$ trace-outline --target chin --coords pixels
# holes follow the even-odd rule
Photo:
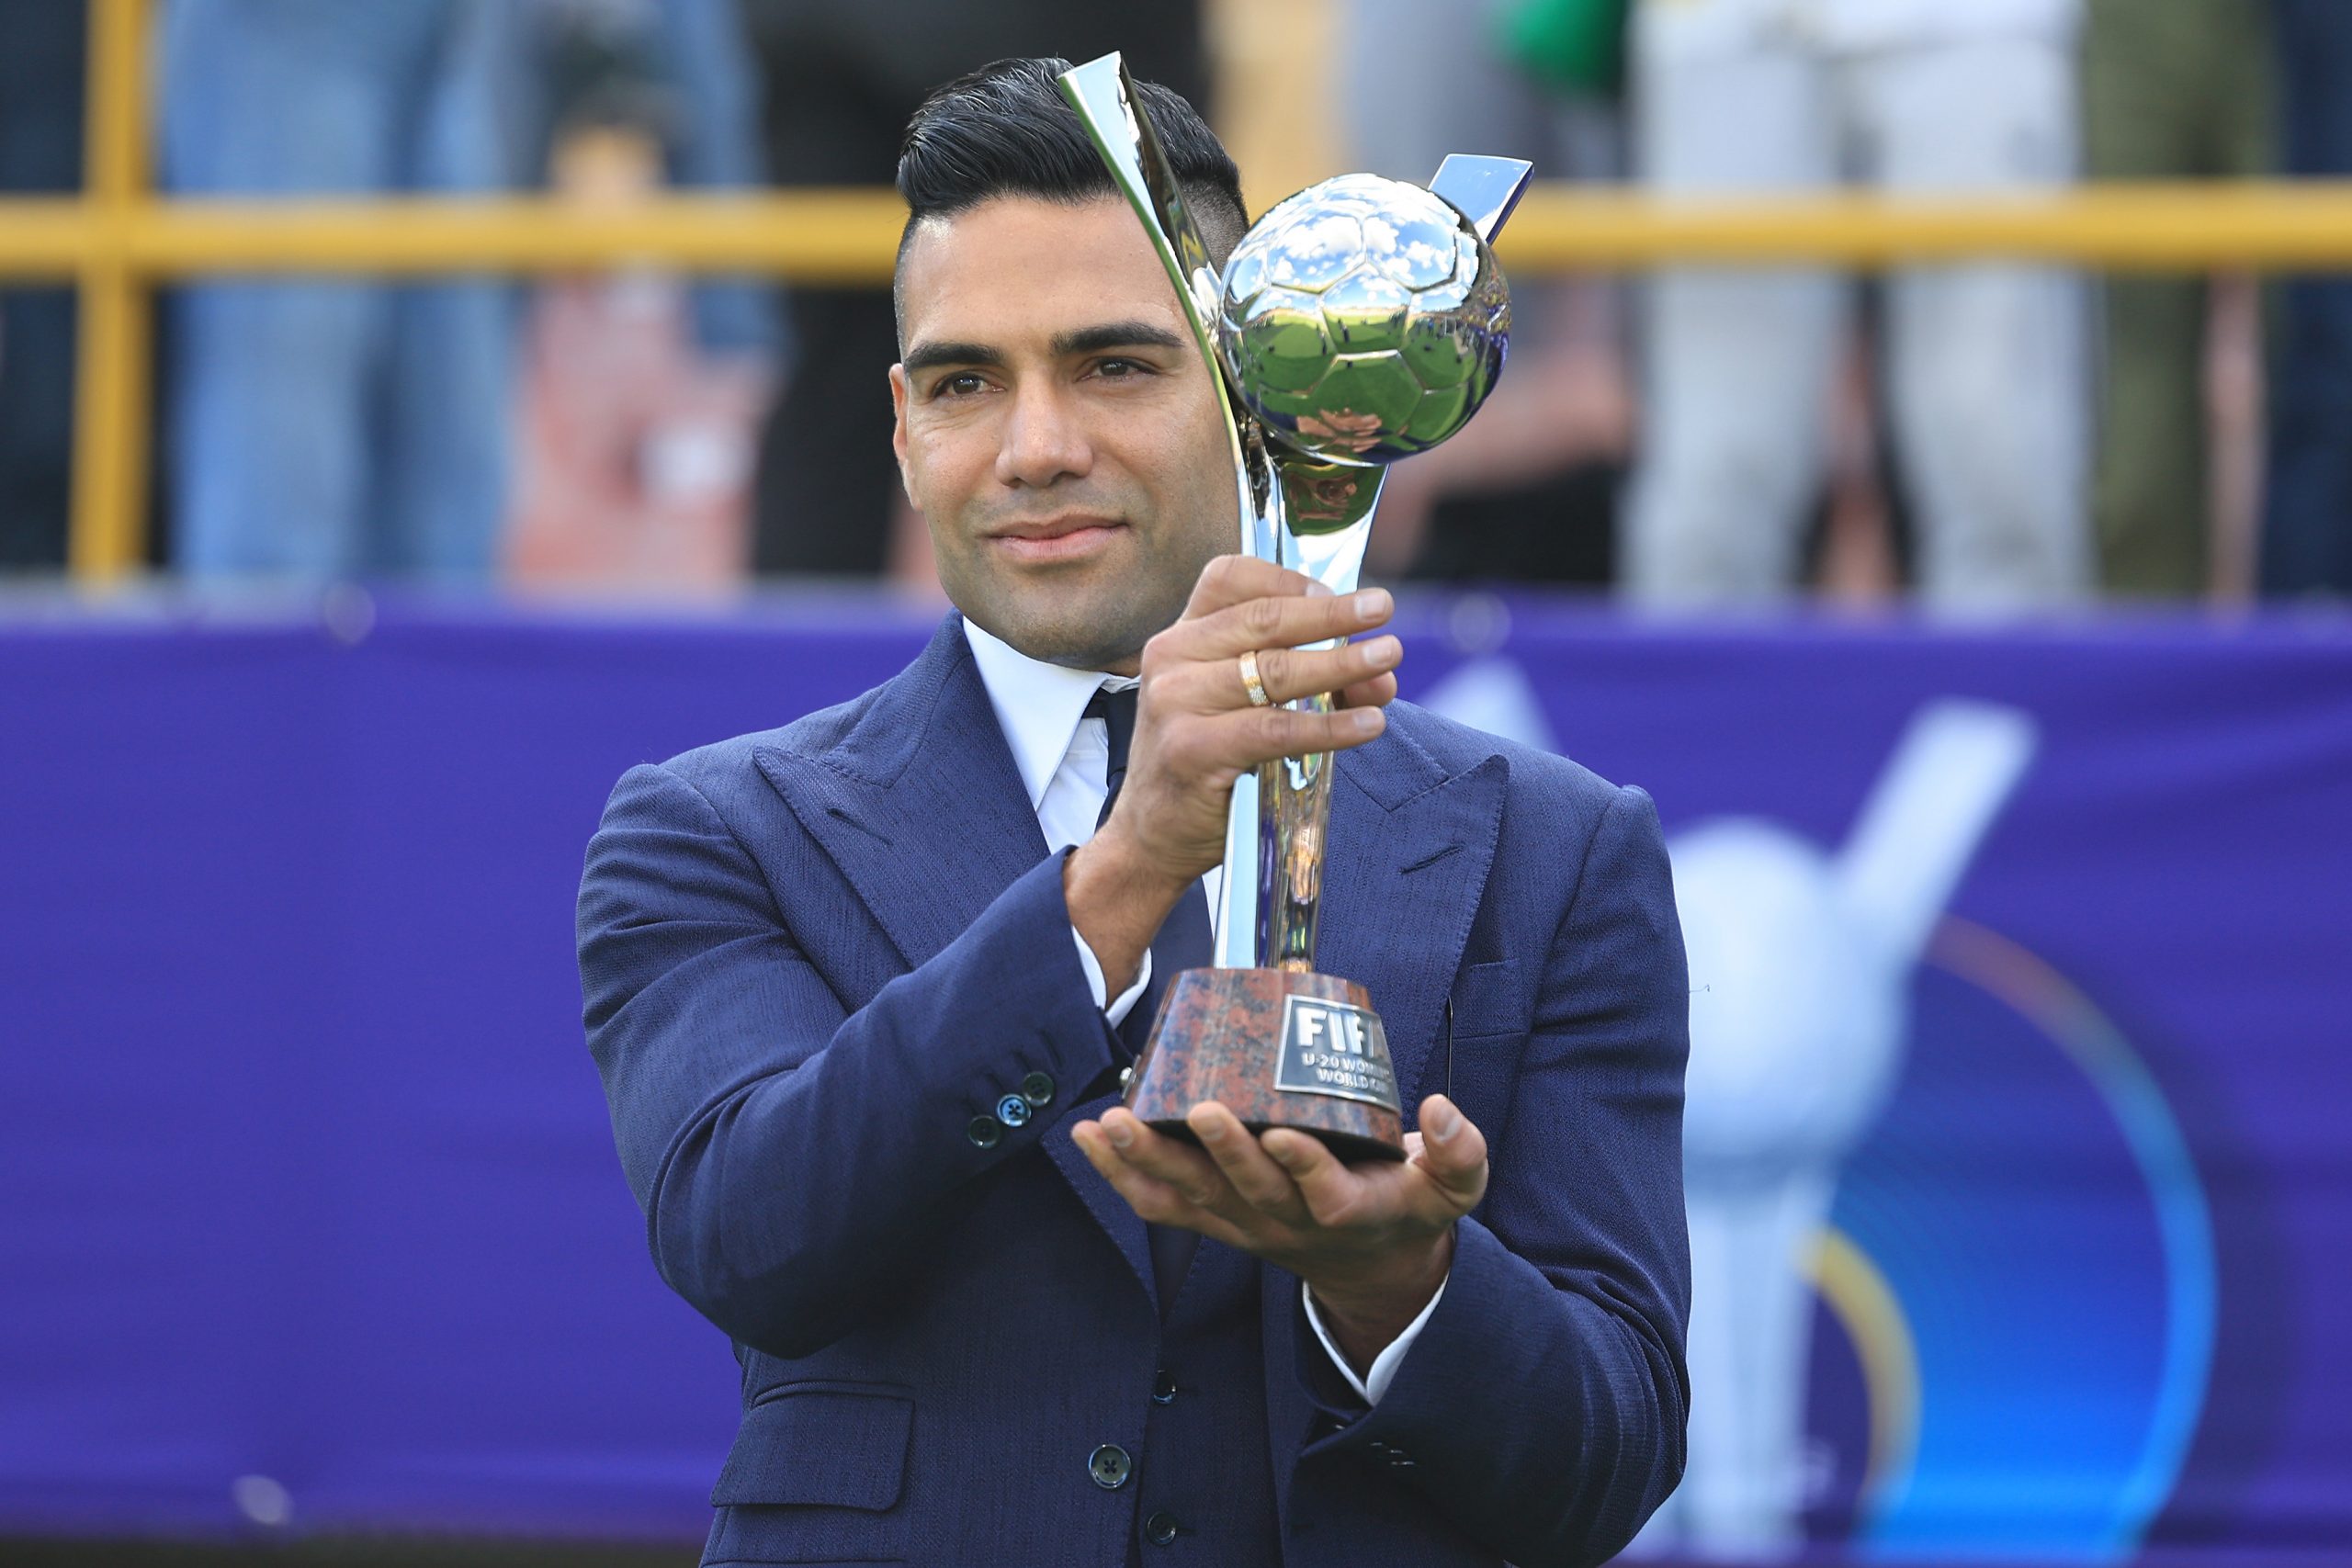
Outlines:
[[[1100,671],[1136,658],[1143,645],[1167,620],[1145,624],[1150,617],[1139,615],[1136,602],[1113,583],[1089,593],[1069,586],[1049,592],[1021,596],[1029,603],[1006,607],[1013,612],[1000,617],[1007,628],[997,635],[1034,659],[1073,668]]]

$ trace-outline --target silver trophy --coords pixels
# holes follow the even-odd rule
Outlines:
[[[1428,449],[1460,431],[1489,394],[1506,359],[1510,291],[1489,244],[1525,189],[1531,164],[1504,157],[1449,155],[1429,188],[1363,174],[1328,179],[1277,204],[1249,230],[1218,274],[1119,54],[1069,70],[1058,82],[1162,260],[1212,377],[1227,430],[1239,503],[1240,551],[1306,574],[1340,595],[1356,589],[1386,463]],[[1350,1156],[1400,1154],[1399,1104],[1378,1019],[1361,986],[1313,973],[1333,759],[1321,754],[1268,764],[1236,782],[1231,801],[1213,970],[1192,971],[1170,985],[1152,1039],[1131,1078],[1127,1102],[1140,1118],[1176,1133],[1193,1102],[1219,1098],[1253,1129],[1283,1124],[1316,1134]],[[1293,705],[1328,709],[1328,695]]]

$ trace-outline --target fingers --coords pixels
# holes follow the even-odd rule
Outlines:
[[[1340,705],[1346,707],[1382,707],[1396,697],[1398,689],[1396,678],[1392,672],[1384,674],[1349,685],[1336,694]]]
[[[1246,650],[1296,647],[1358,636],[1385,624],[1394,613],[1394,600],[1385,589],[1373,588],[1344,596],[1304,596],[1296,592],[1256,597],[1202,615],[1188,614],[1167,633],[1180,647],[1184,657],[1206,660],[1234,657]]]
[[[1401,1165],[1373,1162],[1350,1167],[1310,1134],[1288,1129],[1271,1130],[1261,1139],[1265,1150],[1294,1180],[1314,1222],[1322,1226],[1378,1225],[1408,1220],[1430,1226],[1445,1224],[1474,1208],[1483,1197],[1487,1177],[1487,1148],[1481,1133],[1442,1095],[1423,1101],[1420,1133],[1407,1134],[1408,1161]]]
[[[1102,1130],[1121,1159],[1149,1179],[1164,1184],[1187,1204],[1204,1211],[1216,1207],[1226,1184],[1207,1154],[1161,1134],[1122,1107],[1113,1107],[1102,1118]]]
[[[1482,1199],[1488,1173],[1487,1149],[1482,1133],[1444,1095],[1433,1095],[1423,1100],[1419,1117],[1422,1145],[1410,1162],[1427,1173],[1429,1179],[1457,1213],[1465,1213]]]
[[[1366,1194],[1363,1180],[1315,1137],[1292,1129],[1273,1129],[1263,1134],[1261,1142],[1267,1153],[1295,1182],[1315,1224],[1326,1226],[1344,1226],[1363,1210]]]
[[[1235,1246],[1242,1245],[1238,1231],[1214,1208],[1227,1186],[1207,1157],[1154,1132],[1121,1107],[1107,1111],[1101,1123],[1082,1121],[1072,1127],[1072,1140],[1089,1160],[1137,1214],[1149,1223],[1182,1226]]]
[[[1346,1165],[1314,1135],[1279,1127],[1254,1138],[1227,1108],[1212,1101],[1194,1105],[1186,1121],[1203,1148],[1159,1134],[1121,1106],[1072,1127],[1071,1139],[1132,1209],[1147,1222],[1181,1226],[1283,1264],[1308,1279],[1320,1263],[1361,1274],[1367,1258],[1445,1230],[1481,1201],[1487,1179],[1484,1136],[1443,1096],[1432,1096],[1420,1106],[1421,1130],[1406,1135],[1408,1160]]]
[[[1186,1121],[1235,1191],[1254,1209],[1287,1224],[1304,1224],[1309,1217],[1297,1186],[1284,1170],[1276,1164],[1236,1116],[1223,1105],[1211,1101],[1194,1106]]]
[[[1402,644],[1394,635],[1385,635],[1333,648],[1305,649],[1270,647],[1256,653],[1257,671],[1270,700],[1276,704],[1338,692],[1391,674],[1403,660]],[[1237,657],[1224,666],[1230,671],[1230,688],[1244,705],[1249,701]]]
[[[1387,694],[1395,694],[1394,671],[1402,660],[1402,647],[1394,637],[1380,637],[1363,644],[1308,650],[1268,649],[1256,654],[1257,672],[1268,700],[1266,705],[1252,704],[1238,657],[1161,667],[1153,671],[1152,698],[1156,711],[1216,716],[1351,692],[1370,698],[1377,694],[1385,677]],[[1361,706],[1384,705],[1379,700],[1344,705]]]
[[[1379,588],[1335,597],[1301,574],[1246,557],[1224,557],[1204,569],[1186,617],[1151,639],[1142,655],[1143,697],[1137,749],[1156,764],[1170,763],[1178,778],[1203,781],[1221,792],[1237,773],[1274,760],[1351,749],[1380,736],[1386,723],[1377,711],[1395,696],[1403,645],[1392,635],[1350,638],[1378,628],[1394,611],[1393,596]],[[1243,653],[1250,654],[1267,704],[1254,705],[1240,666]]]
[[[1347,750],[1365,743],[1384,732],[1387,716],[1380,706],[1317,710],[1274,707],[1249,709],[1221,716],[1213,722],[1219,758],[1228,765],[1245,768],[1278,759]]]
[[[1328,592],[1305,575],[1251,557],[1232,555],[1217,557],[1204,568],[1189,601],[1185,614],[1187,619],[1206,615],[1250,600],[1276,596],[1305,596]]]
[[[1358,643],[1308,649],[1269,648],[1254,652],[1256,671],[1270,705],[1283,705],[1297,699],[1352,692],[1369,700],[1347,704],[1355,706],[1381,706],[1380,691],[1395,695],[1395,671],[1403,660],[1402,643],[1395,636],[1384,635]],[[1154,710],[1211,715],[1245,710],[1252,706],[1239,656],[1220,655],[1206,660],[1147,660]]]

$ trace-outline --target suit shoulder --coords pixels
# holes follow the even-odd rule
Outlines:
[[[1388,705],[1394,730],[1437,762],[1448,776],[1466,772],[1499,756],[1510,769],[1510,793],[1518,802],[1543,803],[1598,816],[1618,794],[1620,786],[1567,757],[1494,735],[1399,700]]]
[[[815,756],[831,750],[864,716],[884,688],[877,686],[846,702],[817,711],[774,728],[745,733],[690,749],[663,761],[659,766],[684,780],[715,799],[758,777],[754,754],[766,750],[798,756]]]

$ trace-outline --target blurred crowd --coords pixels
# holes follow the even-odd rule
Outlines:
[[[278,197],[553,190],[576,202],[626,202],[660,188],[887,185],[905,118],[930,85],[1007,53],[1088,58],[1114,48],[1227,126],[1238,118],[1236,58],[1303,13],[1323,39],[1332,164],[1422,180],[1454,149],[1528,156],[1543,179],[1628,183],[1683,198],[1855,186],[1892,192],[2038,192],[2082,181],[2352,175],[2352,4],[2328,0],[1178,0],[1120,9],[1066,0],[158,0],[156,167],[168,192]],[[1611,586],[1639,604],[1712,607],[1817,596],[1989,613],[2087,603],[2352,593],[2352,280],[2081,275],[1995,263],[1850,276],[1810,269],[1671,268],[1641,278],[1520,278],[1512,372],[1464,436],[1393,471],[1372,563],[1387,579]],[[384,579],[694,590],[786,575],[927,582],[928,544],[899,496],[888,443],[888,295],[633,272],[526,285],[485,276],[398,287],[345,280],[204,283],[168,296],[158,353],[156,565],[193,580]],[[70,292],[0,291],[0,568],[52,571],[64,559],[74,335]],[[85,17],[78,0],[0,0],[0,194],[71,192],[80,180]]]

